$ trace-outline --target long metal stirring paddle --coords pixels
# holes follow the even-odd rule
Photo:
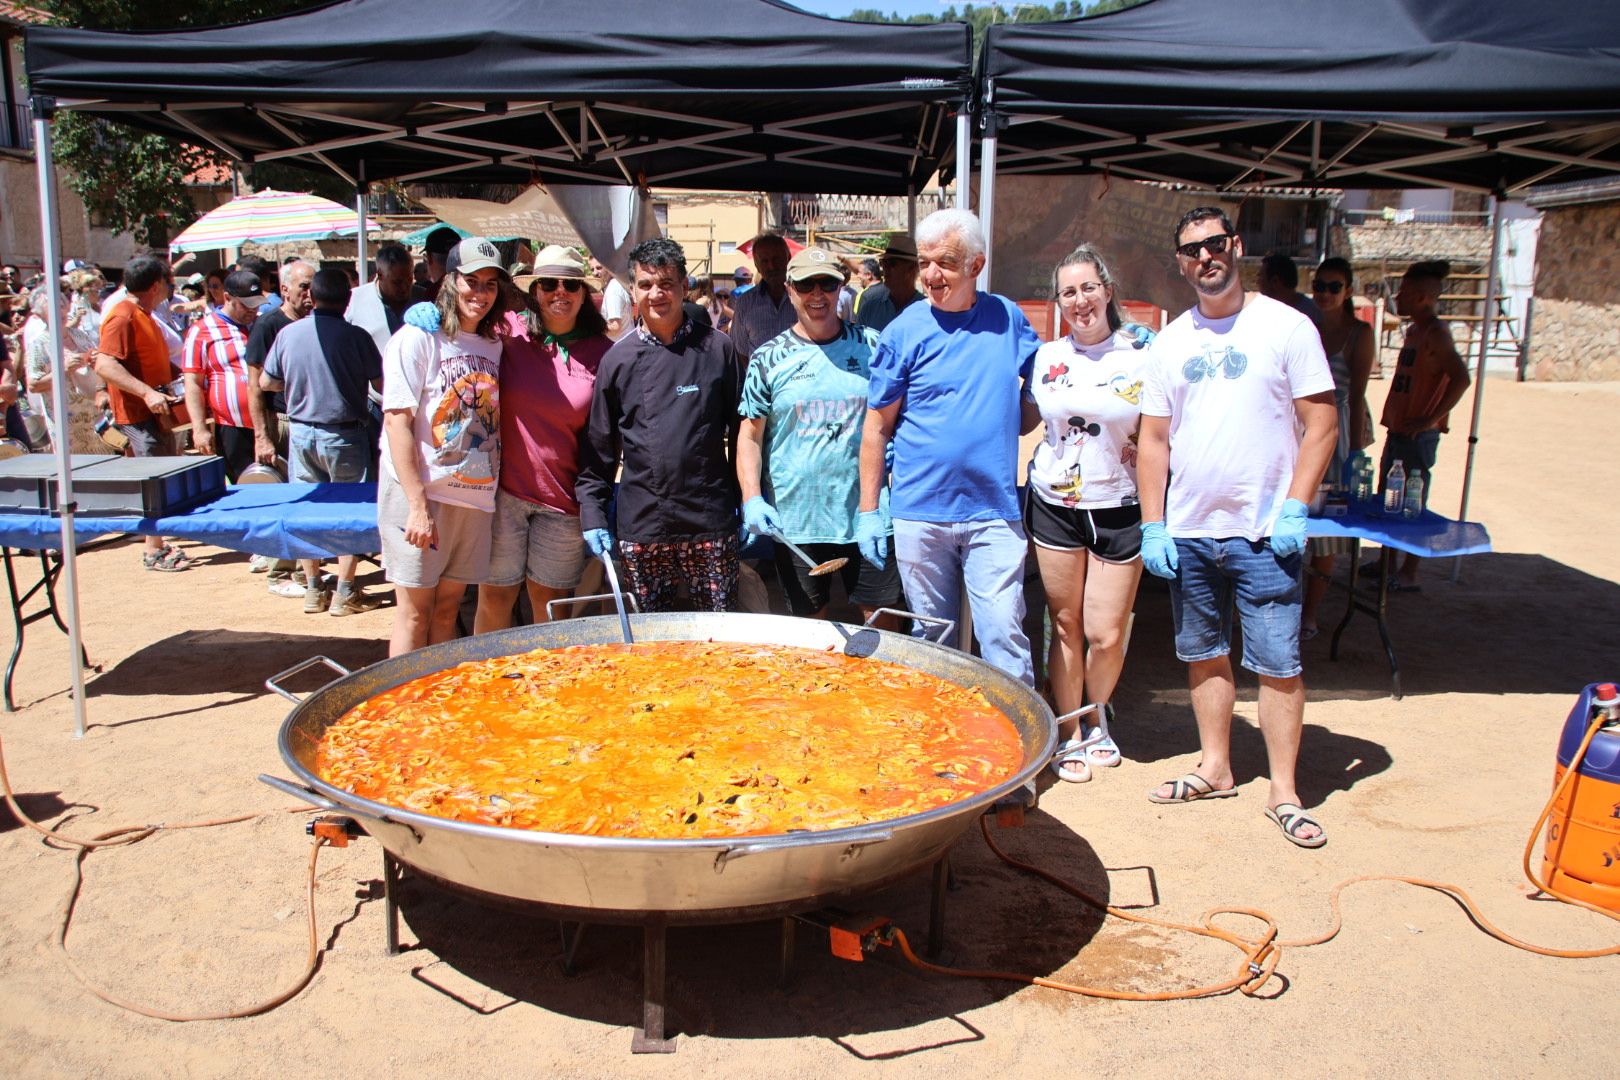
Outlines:
[[[605,552],[599,556],[604,565],[606,577],[616,603],[621,626],[622,635],[625,644],[634,644],[623,593],[618,580],[611,553]]]
[[[845,557],[840,557],[818,563],[800,548],[778,533],[772,533],[772,539],[776,542],[782,544],[810,568],[810,576],[822,576],[836,571],[844,567],[850,561]]]

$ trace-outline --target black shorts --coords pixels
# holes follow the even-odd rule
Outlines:
[[[1090,510],[1053,505],[1041,499],[1031,491],[1026,494],[1024,519],[1028,533],[1039,547],[1065,551],[1087,550],[1103,561],[1113,563],[1125,563],[1137,558],[1141,549],[1141,513],[1138,505]]]
[[[831,598],[831,581],[841,578],[849,602],[857,606],[874,609],[898,604],[901,596],[901,584],[896,560],[891,553],[882,569],[873,566],[862,557],[856,544],[811,543],[798,546],[819,563],[841,557],[850,560],[840,570],[817,577],[810,577],[811,568],[798,559],[782,544],[775,545],[775,562],[783,589],[793,615],[803,617],[813,616],[828,606]]]

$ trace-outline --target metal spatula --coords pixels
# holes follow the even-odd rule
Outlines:
[[[810,568],[810,576],[822,576],[836,571],[844,567],[850,561],[845,557],[840,557],[818,563],[800,548],[778,534],[773,534],[773,540],[784,545],[798,558]]]

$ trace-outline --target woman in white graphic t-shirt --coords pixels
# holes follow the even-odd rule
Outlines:
[[[1084,244],[1062,260],[1054,272],[1053,291],[1070,333],[1038,350],[1024,400],[1024,431],[1044,422],[1045,436],[1031,459],[1025,503],[1025,527],[1034,541],[1053,628],[1047,673],[1058,711],[1066,716],[1090,701],[1089,724],[1077,719],[1061,722],[1059,747],[1051,765],[1057,776],[1072,783],[1090,780],[1092,766],[1118,766],[1122,756],[1107,727],[1114,714],[1109,703],[1123,665],[1126,628],[1140,576],[1140,521],[1135,472],[1142,362],[1152,331],[1124,323],[1116,300],[1114,278],[1099,253]]]
[[[389,656],[453,639],[464,586],[483,581],[488,572],[499,460],[499,375],[502,346],[494,331],[504,320],[506,274],[497,248],[485,238],[469,237],[450,252],[437,301],[436,331],[426,331],[407,313],[407,324],[391,337],[384,351],[382,467],[378,488],[378,523],[385,575],[395,586],[396,606]]]

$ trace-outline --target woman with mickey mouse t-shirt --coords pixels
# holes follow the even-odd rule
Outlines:
[[[1049,683],[1059,714],[1071,714],[1087,700],[1094,706],[1087,722],[1064,723],[1052,767],[1058,778],[1075,783],[1090,780],[1092,766],[1116,766],[1122,756],[1108,729],[1114,713],[1109,703],[1123,665],[1125,632],[1141,572],[1136,456],[1142,364],[1152,331],[1124,323],[1116,300],[1114,278],[1096,249],[1084,244],[1063,259],[1054,270],[1052,289],[1070,333],[1039,348],[1022,405],[1026,433],[1044,421],[1045,435],[1030,461],[1024,521],[1034,544],[1054,631],[1048,661]]]

